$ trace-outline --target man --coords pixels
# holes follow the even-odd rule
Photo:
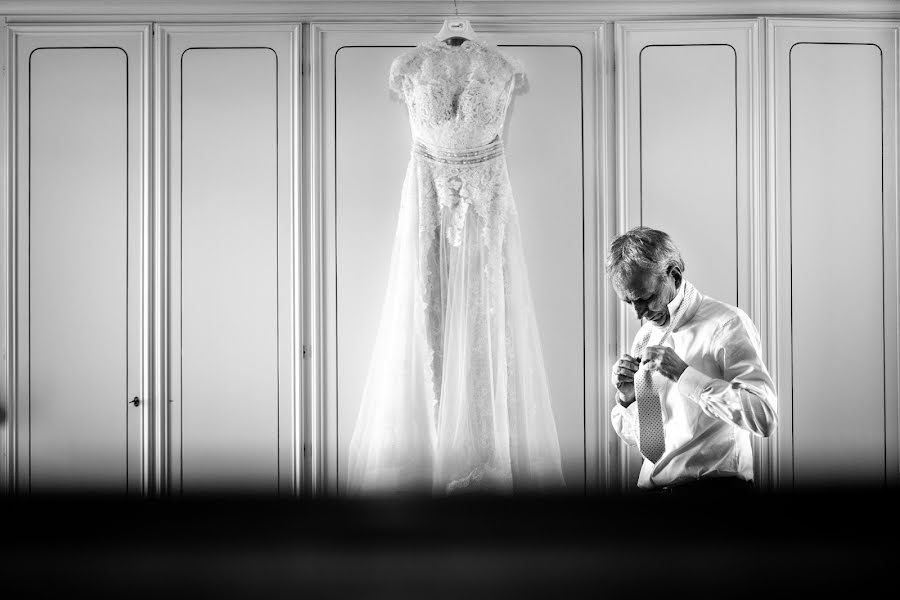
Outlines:
[[[742,310],[703,295],[682,276],[685,267],[680,252],[665,232],[639,226],[613,239],[607,257],[606,272],[621,299],[633,307],[638,318],[645,320],[635,339],[630,354],[623,354],[612,368],[612,379],[618,401],[611,414],[613,427],[622,440],[640,450],[644,458],[637,485],[642,489],[681,492],[716,489],[752,488],[753,466],[750,435],[771,436],[776,424],[776,397],[774,384],[762,360],[760,340],[756,327]]]

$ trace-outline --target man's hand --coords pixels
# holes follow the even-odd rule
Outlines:
[[[665,346],[649,346],[644,351],[642,361],[642,366],[649,371],[657,371],[670,380],[677,382],[682,374],[688,366],[675,352],[672,348]]]
[[[617,399],[623,406],[627,406],[635,400],[634,381],[634,373],[638,370],[639,364],[639,360],[627,354],[623,354],[620,358],[614,365],[612,371],[612,382],[618,392]]]

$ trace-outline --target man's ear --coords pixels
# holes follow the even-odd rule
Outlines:
[[[668,274],[672,276],[676,287],[676,289],[681,286],[682,280],[682,275],[681,271],[679,267],[674,265],[669,267]]]

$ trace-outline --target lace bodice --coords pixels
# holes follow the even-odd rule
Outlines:
[[[500,134],[505,119],[511,93],[525,86],[524,73],[520,64],[489,43],[479,40],[466,40],[459,46],[452,46],[437,40],[430,40],[399,56],[392,64],[390,75],[390,88],[407,104],[413,137],[429,145],[451,149],[473,148],[489,143]]]

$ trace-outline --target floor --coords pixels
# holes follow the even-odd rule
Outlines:
[[[359,598],[644,597],[650,594],[706,596],[767,596],[774,592],[807,595],[820,592],[859,594],[886,584],[894,588],[900,568],[898,490],[812,490],[787,494],[717,494],[685,498],[639,495],[608,497],[468,497],[428,499],[278,501],[246,496],[197,497],[175,500],[135,500],[82,496],[10,497],[0,500],[6,531],[0,538],[0,586],[4,598],[30,597],[39,593],[82,593],[91,597],[142,598],[175,596],[281,598]]]

